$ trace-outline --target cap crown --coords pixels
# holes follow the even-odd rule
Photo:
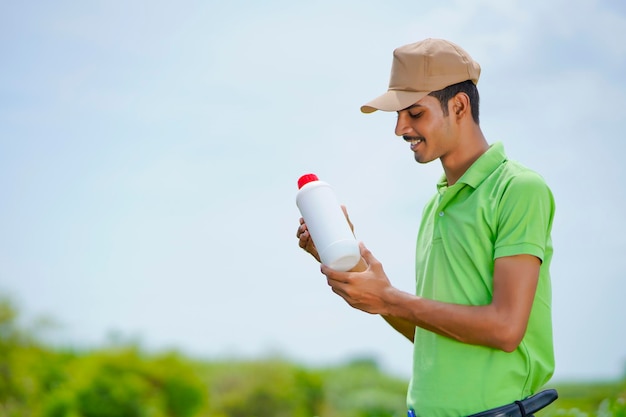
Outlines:
[[[480,73],[480,66],[460,47],[448,41],[437,39],[426,39],[426,40],[400,47],[394,51],[389,90],[432,92],[463,81],[470,80],[477,84]]]
[[[415,103],[431,92],[440,90],[448,86],[469,80],[477,84],[481,71],[480,66],[467,52],[457,45],[446,40],[429,38],[419,42],[403,46],[394,50],[391,74],[388,91],[382,95],[361,106],[361,112],[370,113],[377,110],[392,111],[399,111]]]

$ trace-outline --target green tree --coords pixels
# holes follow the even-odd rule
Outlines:
[[[386,375],[381,371],[376,361],[370,358],[356,358],[345,366],[328,369],[324,375],[325,386],[324,387],[327,404],[324,416],[333,417],[381,417],[406,416],[406,397],[407,381]]]
[[[209,415],[224,417],[311,417],[317,415],[323,403],[321,381],[318,374],[311,373],[291,364],[278,360],[232,363],[212,367],[209,372],[211,377],[208,382],[213,400]]]

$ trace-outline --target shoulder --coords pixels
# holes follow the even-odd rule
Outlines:
[[[508,194],[534,196],[544,196],[552,199],[552,193],[550,188],[543,177],[540,174],[516,161],[508,160],[502,165],[502,168],[498,175],[498,181],[502,194]]]
[[[504,223],[508,220],[512,220],[511,226],[517,227],[521,224],[534,224],[541,228],[549,227],[554,216],[556,207],[553,194],[549,186],[541,175],[517,162],[507,161],[497,187],[497,211],[499,220]]]

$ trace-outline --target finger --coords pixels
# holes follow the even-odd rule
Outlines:
[[[308,229],[305,223],[301,223],[298,227],[296,235],[296,237],[300,237],[300,235],[305,234],[303,233],[308,232]]]
[[[374,263],[378,263],[378,261],[374,256],[370,250],[365,246],[363,242],[359,242],[359,247],[361,255],[361,257],[365,260],[368,265],[372,265]]]
[[[299,225],[297,230],[296,237],[300,237],[300,233],[301,235],[303,231],[306,230],[306,225],[303,218],[301,216],[299,219]]]
[[[299,246],[304,249],[305,248],[310,245],[310,237],[308,234],[308,232],[305,232],[301,234],[299,238]]]
[[[336,293],[342,295],[346,295],[346,292],[344,288],[343,289],[344,283],[328,277],[327,278],[327,283],[330,288]]]
[[[335,270],[321,263],[320,268],[321,272],[327,277],[327,281],[329,286],[335,286],[339,284],[345,284],[349,283],[349,272],[343,272]]]

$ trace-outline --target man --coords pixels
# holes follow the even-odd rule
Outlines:
[[[551,230],[554,213],[554,201],[551,191],[539,175],[506,157],[502,143],[488,145],[479,125],[479,98],[476,86],[481,67],[459,46],[445,40],[427,39],[395,49],[388,92],[361,107],[361,112],[370,113],[378,110],[398,112],[395,134],[408,142],[417,162],[425,163],[440,159],[444,173],[434,196],[425,206],[418,235],[416,253],[416,295],[403,292],[392,286],[379,261],[361,244],[362,259],[365,265],[350,272],[339,272],[322,265],[321,270],[332,290],[352,306],[369,313],[380,314],[394,328],[414,343],[413,373],[407,397],[410,416],[466,416],[519,401],[535,393],[551,377],[554,367],[551,318],[551,288],[549,270],[552,255]],[[316,257],[314,245],[301,218],[297,234],[300,246]]]

